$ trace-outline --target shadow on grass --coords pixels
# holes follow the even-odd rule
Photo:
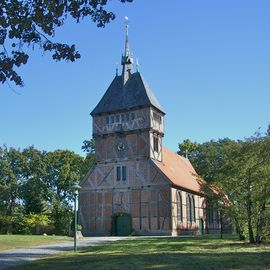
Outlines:
[[[193,238],[189,237],[185,238],[173,238],[138,238],[105,244],[84,249],[76,254],[69,252],[53,257],[47,258],[34,262],[29,265],[19,267],[14,269],[27,270],[46,270],[50,269],[57,270],[108,270],[138,270],[143,269],[147,270],[156,269],[162,270],[195,269],[261,269],[263,270],[270,269],[270,250],[269,246],[263,247],[258,247],[226,239],[208,238],[203,237]]]
[[[27,265],[18,269],[44,270],[46,269],[61,270],[73,270],[77,269],[84,270],[94,269],[103,270],[108,269],[113,270],[158,269],[165,270],[169,269],[173,270],[184,269],[257,269],[265,270],[270,268],[270,257],[268,252],[250,253],[243,253],[234,253],[218,254],[220,253],[203,254],[199,253],[187,254],[180,253],[176,254],[167,253],[149,254],[104,254],[100,255],[96,254],[82,254],[78,256],[73,255],[57,258],[44,259],[37,262],[32,263],[31,266]]]
[[[118,252],[127,252],[130,248],[134,251],[140,250],[140,252],[147,251],[145,252],[156,250],[159,252],[164,251],[164,252],[191,251],[197,248],[203,248],[204,251],[210,250],[223,249],[238,249],[242,248],[249,249],[253,249],[257,247],[256,245],[251,245],[247,243],[239,242],[223,239],[200,237],[194,238],[171,238],[144,238],[140,239],[136,238],[132,240],[128,241],[123,241],[116,243]],[[110,244],[105,247],[107,251],[115,252],[116,249],[114,245]],[[87,248],[83,250],[82,249],[81,253],[86,253],[93,249],[91,248]],[[94,250],[103,250],[104,246],[97,246]],[[122,243],[119,246],[118,243]]]

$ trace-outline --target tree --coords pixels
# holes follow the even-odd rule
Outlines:
[[[19,150],[12,148],[8,149],[5,145],[3,148],[0,148],[0,211],[2,215],[6,215],[11,216],[15,213],[16,209],[19,205],[19,189],[21,184],[23,180],[23,172],[24,160]]]
[[[197,171],[207,182],[204,188],[206,193],[220,210],[226,213],[234,223],[236,231],[239,235],[239,238],[248,237],[250,243],[259,242],[264,238],[269,237],[270,225],[270,213],[269,209],[270,201],[270,189],[269,185],[270,173],[270,137],[259,134],[242,141],[234,141],[227,139],[207,142],[200,144],[191,152],[189,157]],[[219,191],[213,194],[213,190]]]
[[[85,140],[83,141],[83,145],[81,148],[85,153],[86,151],[86,156],[84,160],[84,162],[82,166],[81,171],[83,176],[87,174],[87,173],[91,168],[95,162],[95,141],[93,138],[90,140]]]
[[[54,225],[56,229],[56,233],[61,234],[67,234],[69,227],[72,217],[72,202],[74,198],[73,191],[73,185],[79,182],[82,176],[81,171],[81,167],[83,163],[84,159],[80,156],[71,151],[65,150],[56,150],[56,151],[47,153],[46,161],[47,163],[47,174],[46,181],[49,192],[49,196],[50,204],[52,208],[52,217]]]
[[[76,49],[74,44],[70,45],[53,41],[56,28],[63,26],[67,18],[71,18],[79,22],[85,18],[92,20],[99,27],[103,27],[115,18],[115,13],[103,9],[107,4],[108,0],[44,0],[46,1],[38,0],[0,0],[0,44],[2,49],[0,52],[0,82],[12,81],[17,85],[23,86],[23,80],[16,70],[19,67],[27,63],[29,56],[25,50],[25,46],[33,48],[37,47],[44,51],[51,51],[53,59],[58,60],[74,61],[80,57],[79,53]],[[132,2],[132,0],[118,0],[121,2]]]
[[[24,207],[24,214],[45,214],[48,209],[48,189],[45,182],[46,176],[46,164],[45,160],[46,152],[44,151],[39,151],[32,146],[27,148],[22,151],[22,155],[24,156],[25,160],[25,164],[23,170],[24,179],[20,189],[21,191],[21,197],[23,201]]]
[[[13,216],[18,214],[21,210],[20,199],[20,186],[23,180],[23,173],[24,159],[19,150],[12,148],[8,148],[5,146],[0,149],[0,218],[0,231],[3,233],[11,232],[14,228],[14,223],[12,219]]]
[[[32,146],[22,150],[11,148],[4,146],[0,148],[0,232],[5,233],[9,232],[16,233],[28,233],[32,232],[35,226],[37,234],[39,231],[39,227],[49,224],[55,226],[55,233],[62,234],[67,234],[72,217],[72,206],[74,198],[73,189],[73,185],[78,183],[92,165],[94,161],[94,153],[89,153],[85,159],[79,155],[67,150],[58,150],[51,152],[39,151]]]
[[[89,153],[95,153],[95,141],[93,138],[90,140],[84,140],[83,143],[83,147],[82,145],[81,149],[88,154]]]

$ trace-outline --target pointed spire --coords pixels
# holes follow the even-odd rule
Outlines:
[[[137,57],[136,62],[136,71],[139,72],[139,62]]]
[[[125,16],[125,21],[126,27],[125,25],[126,31],[125,49],[125,53],[126,54],[122,55],[122,59],[121,63],[123,67],[122,73],[123,85],[125,85],[125,84],[129,78],[132,72],[133,57],[131,53],[130,52],[129,48],[128,35],[128,18],[129,17]]]
[[[128,35],[128,26],[129,28],[128,22],[128,18],[129,17],[125,16],[125,22],[126,34],[125,49],[125,56],[129,55],[130,52],[129,51]]]

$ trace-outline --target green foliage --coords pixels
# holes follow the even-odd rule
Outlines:
[[[18,206],[19,189],[21,184],[23,180],[23,174],[24,158],[20,151],[13,148],[8,149],[5,145],[3,148],[0,148],[0,214],[12,216],[16,210]]]
[[[13,222],[12,221],[12,217],[7,215],[2,215],[4,214],[0,215],[0,234],[6,234],[10,232],[12,232],[13,226],[12,227]]]
[[[48,198],[48,189],[46,185],[46,176],[47,178],[46,169],[46,152],[37,150],[33,147],[29,147],[21,152],[25,159],[25,165],[23,169],[24,179],[23,183],[21,187],[21,197],[24,202],[24,211],[26,214],[35,213],[39,214],[46,213],[48,210],[47,204]]]
[[[84,140],[83,143],[83,147],[82,145],[81,149],[88,154],[89,153],[95,153],[95,141],[93,138],[90,140]]]
[[[54,227],[54,233],[61,234],[69,234],[69,225],[72,219],[72,206],[74,198],[73,189],[73,185],[79,182],[89,168],[91,161],[91,153],[89,161],[71,151],[65,150],[58,150],[51,152],[40,151],[32,147],[21,150],[4,146],[0,148],[0,232],[5,233],[39,233],[47,226],[51,232]],[[48,218],[51,223],[45,222]]]
[[[225,139],[197,144],[195,149],[189,153],[189,158],[200,176],[207,182],[204,188],[209,197],[223,213],[230,217],[240,238],[247,237],[252,244],[255,241],[259,242],[263,239],[269,239],[269,233],[270,229],[269,225],[270,211],[270,188],[269,184],[270,178],[270,137],[258,133],[252,137],[242,141],[234,141],[229,139]]]
[[[49,217],[45,215],[34,214],[24,215],[24,219],[26,226],[32,227],[39,226],[44,226],[48,225],[49,221]]]
[[[87,154],[81,169],[82,175],[86,175],[87,173],[91,168],[94,165],[95,161],[95,141],[93,138],[90,140],[85,140],[83,141],[83,145],[81,148],[83,151],[87,153]]]
[[[183,141],[183,142],[178,144],[179,151],[177,153],[180,155],[185,156],[187,157],[189,153],[195,150],[197,146],[197,143],[196,142],[192,142],[188,139],[184,140]]]
[[[73,199],[73,195],[72,186],[77,183],[78,183],[82,176],[81,171],[81,166],[85,160],[81,156],[71,151],[65,150],[57,150],[53,152],[50,152],[46,155],[47,171],[46,183],[50,190],[49,197],[52,202],[60,202],[67,203]]]
[[[82,230],[82,225],[78,224],[77,225],[77,230],[80,231]]]
[[[47,172],[46,183],[49,191],[48,196],[49,196],[49,200],[52,206],[52,213],[53,225],[55,226],[57,234],[67,234],[69,230],[69,225],[71,221],[72,215],[71,205],[73,201],[74,196],[73,191],[73,185],[79,182],[82,176],[81,169],[84,159],[80,156],[70,151],[66,150],[56,150],[56,151],[48,153],[46,157],[47,167]]]
[[[95,163],[95,155],[91,153],[90,153],[88,154],[87,154],[84,160],[84,161],[81,166],[81,172],[83,176],[85,176],[89,170],[90,170]]]
[[[26,46],[33,48],[37,47],[44,51],[48,51],[52,53],[52,58],[58,61],[60,60],[73,61],[81,57],[79,53],[76,49],[74,44],[70,45],[53,41],[51,38],[54,38],[56,29],[64,25],[67,18],[72,18],[78,23],[84,18],[94,22],[99,27],[103,27],[115,18],[115,14],[103,8],[107,5],[107,0],[82,1],[72,0],[59,1],[51,0],[44,1],[38,0],[28,1],[0,0],[0,45],[2,45],[2,51],[0,51],[0,82],[3,83],[8,80],[12,81],[16,84],[22,86],[23,82],[19,74],[17,73],[16,68],[27,63],[29,56],[24,50]],[[120,0],[120,2],[132,2],[132,0]]]
[[[56,201],[57,202],[54,202],[51,215],[52,217],[52,221],[55,228],[55,234],[60,235],[68,235],[69,233],[70,228],[70,224],[72,220],[73,214],[72,207],[66,204],[61,203]]]
[[[49,223],[49,218],[47,215],[35,214],[30,214],[26,215],[18,215],[13,218],[13,222],[15,226],[16,228],[17,226],[17,231],[15,231],[16,233],[33,234],[31,233],[38,234],[40,233],[40,227],[45,226],[47,226]]]

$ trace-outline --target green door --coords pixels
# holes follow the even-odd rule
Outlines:
[[[201,217],[199,221],[200,231],[201,235],[205,234],[204,233],[204,221]]]
[[[116,218],[116,235],[119,236],[125,236],[130,235],[131,231],[131,220],[130,215],[121,215]]]

